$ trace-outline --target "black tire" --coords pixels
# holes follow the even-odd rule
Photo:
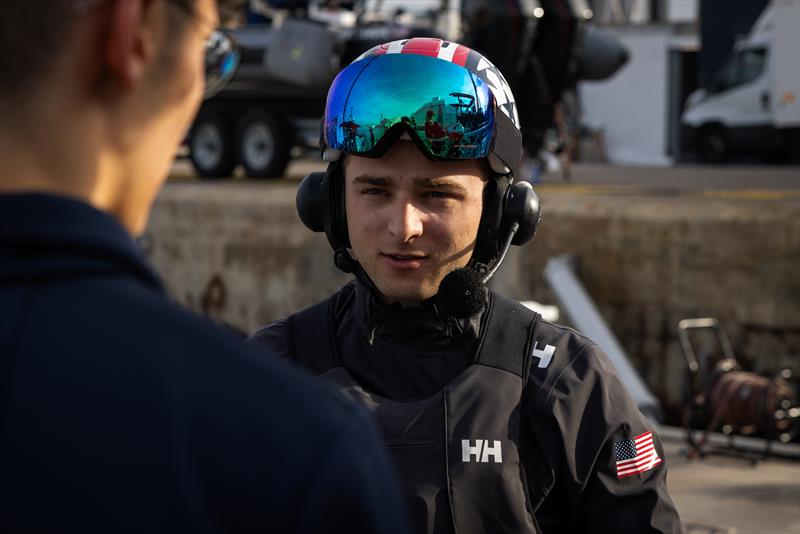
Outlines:
[[[281,121],[273,115],[264,111],[252,111],[244,116],[238,125],[236,139],[238,161],[244,166],[247,176],[255,178],[273,178],[282,176],[290,160],[291,140],[291,134]]]
[[[194,168],[201,178],[215,179],[231,177],[236,164],[233,143],[233,138],[230,125],[219,115],[215,113],[201,113],[194,122],[189,137],[190,158]]]
[[[709,125],[702,128],[699,133],[699,148],[701,160],[705,162],[718,164],[726,162],[730,156],[730,142],[729,137],[724,127],[717,125]]]

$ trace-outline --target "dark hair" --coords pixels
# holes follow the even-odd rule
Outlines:
[[[0,94],[4,96],[24,91],[45,72],[59,52],[64,42],[68,41],[75,21],[79,15],[78,2],[67,0],[4,0],[0,6],[0,50]]]
[[[32,84],[36,84],[52,65],[70,38],[76,22],[86,9],[100,3],[104,0],[0,0],[0,97],[4,98],[28,93]],[[223,23],[230,23],[237,10],[241,11],[242,0],[218,0],[220,19]],[[175,19],[178,25],[191,19],[184,12],[194,13],[197,0],[166,0],[183,8]]]

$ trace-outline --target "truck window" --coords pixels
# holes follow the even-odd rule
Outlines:
[[[754,81],[761,75],[765,68],[767,52],[766,49],[750,49],[744,50],[739,53],[739,71],[738,84],[741,85]]]
[[[767,59],[767,50],[764,48],[751,48],[740,51],[729,60],[718,74],[711,88],[711,92],[714,93],[725,91],[734,87],[749,83],[757,79],[763,72],[765,68]]]

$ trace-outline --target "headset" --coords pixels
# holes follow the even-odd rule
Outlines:
[[[541,218],[540,200],[529,182],[514,180],[511,174],[498,174],[487,182],[483,195],[483,209],[475,247],[470,264],[482,277],[485,284],[500,266],[511,244],[520,246],[530,241],[534,236]],[[334,252],[334,260],[336,267],[347,273],[355,272],[359,264],[346,252],[350,246],[345,205],[343,165],[340,160],[329,163],[326,172],[313,172],[304,177],[298,188],[296,196],[296,209],[304,225],[314,232],[324,232]]]

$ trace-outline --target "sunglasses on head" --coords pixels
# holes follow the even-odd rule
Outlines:
[[[205,41],[205,83],[204,100],[212,97],[225,87],[234,75],[241,59],[241,52],[239,46],[229,32],[221,28],[216,28]],[[208,21],[204,21],[197,15],[189,4],[176,0],[169,0],[169,3],[177,7],[192,17],[201,25],[208,26]]]

